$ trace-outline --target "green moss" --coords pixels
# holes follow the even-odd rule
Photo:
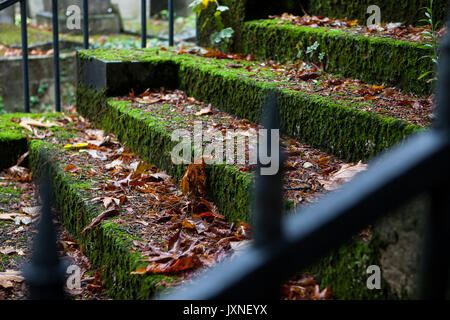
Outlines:
[[[390,86],[398,87],[406,91],[424,95],[430,94],[432,88],[431,84],[427,83],[426,79],[418,80],[419,76],[425,72],[433,69],[431,62],[420,57],[432,54],[431,50],[420,43],[396,40],[386,38],[361,36],[351,34],[344,30],[328,30],[324,28],[317,28],[301,27],[286,23],[279,24],[279,20],[259,20],[245,23],[242,28],[241,40],[237,45],[236,51],[248,54],[255,54],[258,59],[273,59],[283,62],[297,60],[298,51],[306,52],[307,48],[317,41],[319,45],[318,52],[326,54],[323,63],[326,71],[341,74],[347,77],[357,78],[370,83],[383,83]],[[320,64],[318,53],[311,58],[303,55],[302,59]]]
[[[296,0],[279,0],[275,2],[271,0],[221,0],[219,4],[229,6],[229,10],[222,13],[222,21],[225,27],[231,27],[234,31],[233,40],[226,45],[222,44],[216,46],[225,51],[236,52],[235,44],[240,42],[241,29],[244,22],[249,20],[266,18],[270,15],[280,14],[287,12],[297,14],[301,14],[301,8]],[[208,7],[200,15],[198,20],[199,32],[199,44],[205,47],[209,47],[213,46],[211,39],[211,35],[218,30],[216,20],[213,16],[216,10],[216,4],[210,3]]]
[[[15,44],[21,44],[21,31],[20,27],[13,24],[0,23],[0,44],[8,46]],[[50,31],[41,30],[34,28],[28,28],[28,41],[29,45],[51,41],[52,41],[52,32]],[[77,37],[66,35],[61,34],[60,37],[61,39],[73,41],[82,41],[82,37]]]
[[[307,270],[315,275],[321,287],[325,287],[330,286],[337,299],[355,300],[394,299],[398,298],[389,287],[389,286],[382,277],[381,290],[371,290],[367,288],[367,280],[370,275],[367,272],[367,268],[372,265],[381,265],[380,258],[380,243],[375,235],[371,240],[366,242],[358,239],[352,240],[331,253]]]
[[[147,161],[164,170],[173,178],[175,182],[179,182],[185,173],[186,166],[173,164],[170,152],[177,143],[171,140],[171,132],[156,115],[144,114],[137,109],[130,108],[130,102],[122,101],[108,100],[104,93],[86,89],[81,83],[77,90],[77,108],[79,112],[96,123],[106,131],[114,132],[120,141],[129,147]],[[207,194],[231,221],[245,221],[250,220],[251,204],[249,200],[249,191],[252,179],[245,173],[237,172],[238,167],[220,165],[207,166]]]

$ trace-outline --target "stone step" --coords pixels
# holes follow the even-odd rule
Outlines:
[[[217,6],[211,2],[199,17],[199,45],[206,47],[217,47],[224,51],[231,52],[252,53],[263,59],[272,59],[283,62],[310,58],[304,55],[298,58],[299,49],[305,51],[317,41],[320,46],[319,53],[325,53],[324,59],[320,61],[317,54],[312,59],[316,64],[323,61],[327,70],[347,76],[358,78],[364,81],[395,86],[410,92],[423,95],[432,93],[432,85],[425,79],[417,80],[421,75],[428,71],[432,71],[434,67],[430,59],[420,59],[433,51],[419,43],[362,35],[351,35],[344,29],[331,30],[327,28],[298,27],[288,23],[279,25],[278,21],[257,19],[264,19],[285,13],[301,16],[307,13],[323,17],[353,19],[353,23],[365,26],[370,15],[366,10],[373,4],[363,0],[354,2],[338,1],[304,1],[301,6],[290,1],[280,1],[275,5],[271,3],[265,5],[259,1],[249,0],[245,1],[223,0],[222,4],[230,8],[221,14],[221,23],[226,27],[232,28],[234,32],[231,40],[217,44],[212,42],[211,35],[221,28],[213,17]],[[402,23],[406,25],[424,25],[419,20],[425,18],[424,8],[429,5],[428,1],[410,1],[397,4],[394,0],[377,4],[381,10],[381,21],[388,23]],[[434,2],[434,21],[440,25],[445,21],[448,4],[445,0]]]
[[[17,122],[10,122],[11,118],[17,120],[29,118],[39,121],[43,115],[15,114],[11,115],[1,115],[0,120],[3,129],[2,133],[26,139],[25,148],[29,150],[28,164],[36,182],[44,172],[49,172],[54,193],[53,200],[53,205],[59,212],[61,220],[66,228],[82,247],[93,266],[102,270],[104,280],[110,296],[119,299],[148,299],[158,292],[167,288],[162,283],[170,284],[176,278],[159,274],[139,275],[130,275],[131,272],[144,265],[147,258],[132,244],[137,238],[124,231],[116,217],[107,219],[94,229],[81,234],[82,230],[96,217],[106,210],[103,205],[92,202],[94,178],[90,178],[85,175],[73,175],[66,169],[69,163],[67,156],[68,151],[64,149],[64,142],[76,137],[76,125],[69,128],[51,127],[46,131],[33,126],[38,134],[46,136],[45,138],[37,137],[32,133],[19,126]],[[64,119],[61,114],[46,114],[45,119],[54,123]],[[16,154],[16,150],[12,144],[10,150],[4,149],[10,154]],[[89,167],[88,155],[84,154],[86,166]]]
[[[54,203],[61,214],[64,225],[82,246],[84,252],[96,268],[102,268],[106,287],[110,289],[111,297],[122,299],[147,299],[165,290],[166,286],[178,282],[176,277],[154,274],[142,275],[129,274],[145,264],[146,257],[136,244],[136,234],[124,231],[124,222],[129,218],[125,210],[121,210],[120,216],[107,219],[98,226],[80,235],[80,233],[92,220],[105,210],[101,204],[91,201],[102,182],[107,182],[109,178],[102,174],[102,170],[96,167],[95,162],[85,153],[65,150],[64,145],[74,139],[81,132],[87,132],[75,124],[70,128],[50,127],[48,135],[46,130],[41,130],[29,135],[30,167],[36,180],[45,171],[49,170],[55,192]],[[413,265],[417,240],[416,229],[421,227],[421,212],[423,204],[416,203],[402,210],[396,215],[355,238],[346,245],[322,259],[307,271],[319,277],[321,286],[331,285],[338,299],[356,299],[398,297],[406,290],[409,295],[413,286],[410,280],[414,275],[409,268]],[[380,265],[383,271],[383,290],[368,290],[366,286],[367,273],[366,268],[370,265]],[[27,136],[27,131],[8,118],[8,134]],[[118,106],[131,117],[137,117],[142,111],[123,108],[124,101],[109,100],[110,104]],[[150,111],[154,121],[162,121],[163,112],[158,117],[156,108]],[[70,164],[80,167],[80,173],[73,174],[66,167]],[[58,121],[63,116],[50,114],[45,117],[51,121]],[[113,121],[119,122],[126,115],[117,114]],[[17,114],[17,120],[29,115]],[[37,137],[42,135],[46,136],[43,141]],[[396,258],[401,251],[401,262]],[[136,123],[129,123],[131,129]],[[157,145],[152,145],[158,152]],[[89,176],[89,172],[97,175]],[[133,201],[131,196],[128,201]],[[410,237],[414,238],[413,244]],[[407,272],[403,273],[404,267]],[[93,126],[88,127],[95,130]]]
[[[383,84],[399,88],[405,91],[421,95],[429,95],[432,90],[432,85],[427,78],[417,79],[426,72],[433,70],[434,66],[430,60],[421,58],[433,54],[432,49],[419,42],[415,42],[379,37],[352,34],[344,30],[324,28],[314,28],[303,26],[297,26],[277,20],[257,20],[243,23],[239,40],[236,45],[235,51],[247,54],[255,54],[258,59],[273,59],[282,62],[286,61],[305,60],[324,65],[325,71],[355,78],[371,83]],[[312,58],[306,54],[308,48],[317,42],[318,47]],[[304,53],[298,59],[298,54],[300,50]],[[323,59],[318,58],[323,53]]]
[[[97,50],[81,51],[78,55],[79,72],[78,107],[82,113],[89,113],[93,104],[104,103],[106,96],[127,95],[133,88],[137,94],[149,88],[165,87],[183,89],[187,94],[201,101],[211,103],[220,110],[258,123],[263,102],[268,92],[276,91],[280,113],[280,124],[282,133],[347,161],[367,160],[397,143],[412,133],[421,130],[421,126],[409,124],[405,121],[380,115],[375,111],[366,111],[361,107],[365,97],[349,97],[349,101],[342,101],[333,96],[320,95],[312,90],[308,93],[300,87],[296,90],[291,90],[292,83],[285,77],[281,77],[275,72],[263,70],[257,62],[241,61],[237,64],[234,60],[207,58],[189,54],[175,54],[166,50]],[[83,92],[88,88],[93,90],[86,96]],[[97,116],[95,110],[90,116]],[[252,68],[257,69],[254,73]]]

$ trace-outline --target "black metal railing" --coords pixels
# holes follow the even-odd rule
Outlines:
[[[309,266],[328,253],[342,245],[354,235],[420,194],[427,193],[431,195],[431,209],[426,216],[426,229],[420,273],[418,298],[429,299],[444,299],[448,293],[450,262],[450,255],[448,251],[450,244],[450,105],[450,33],[441,45],[441,52],[437,93],[437,120],[431,130],[412,136],[400,145],[380,156],[372,162],[368,171],[359,175],[351,182],[339,190],[326,196],[318,203],[306,208],[300,208],[292,215],[281,217],[280,196],[281,173],[273,177],[259,176],[256,199],[262,203],[257,203],[255,239],[255,245],[244,254],[230,261],[221,264],[196,280],[189,286],[177,290],[163,299],[185,300],[234,299],[260,299],[271,298],[278,294],[280,285],[297,272]],[[272,110],[272,120],[266,121],[265,125],[269,128],[280,127],[272,123],[279,106],[270,97],[265,108]],[[273,194],[280,198],[274,200]]]
[[[449,167],[450,159],[450,34],[441,45],[441,53],[437,94],[437,121],[430,130],[413,136],[403,143],[373,161],[370,169],[339,190],[326,196],[317,204],[297,210],[295,215],[281,216],[281,172],[274,176],[258,176],[257,197],[258,201],[255,224],[255,246],[232,261],[224,262],[197,279],[193,284],[168,295],[165,299],[239,299],[276,297],[281,283],[303,268],[307,267],[326,254],[343,244],[355,234],[421,193],[431,194],[432,204],[431,211],[427,216],[427,225],[420,285],[420,298],[444,298],[448,289],[450,258],[448,251],[450,244],[450,171]],[[270,93],[266,101],[264,125],[269,129],[277,127],[277,100]],[[22,1],[22,39],[24,62],[24,85],[28,84],[26,20],[26,4]],[[48,255],[48,261],[40,261],[27,272],[33,276],[33,268],[37,268],[43,273],[46,265],[51,271],[59,268],[52,255]],[[88,30],[87,1],[84,0],[84,47],[89,48]],[[48,197],[44,191],[44,212],[41,220],[51,219],[51,215],[44,213],[49,210]],[[47,286],[40,281],[34,292],[56,283],[61,287],[61,279],[57,277]],[[49,237],[40,236],[36,247],[49,247]],[[146,46],[145,15],[142,15],[142,46]],[[0,10],[20,0],[0,1]],[[61,297],[56,288],[54,294],[45,293],[45,297]],[[42,221],[41,233],[45,233],[49,225]],[[48,176],[45,184],[51,185]],[[56,34],[54,46],[58,47]],[[23,91],[27,98],[29,92]],[[145,9],[145,0],[141,7]],[[171,21],[173,33],[173,15]],[[29,283],[33,286],[33,277]]]
[[[28,60],[28,44],[27,21],[27,0],[4,0],[0,2],[0,11],[17,3],[20,2],[21,24],[22,58],[23,84],[24,106],[24,112],[29,114],[30,110],[29,73]],[[59,35],[58,4],[58,0],[52,0],[52,15],[54,62],[54,79],[55,101],[55,111],[61,112],[60,74]],[[89,49],[89,9],[88,0],[83,0],[83,26],[82,30],[83,34],[83,49]],[[141,0],[141,47],[144,48],[147,46],[147,0]],[[169,46],[174,46],[174,11],[173,0],[168,0],[169,22],[169,35],[168,42]]]

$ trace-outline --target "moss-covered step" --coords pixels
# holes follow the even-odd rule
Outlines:
[[[122,143],[129,147],[147,161],[166,171],[179,183],[186,170],[187,166],[183,164],[173,164],[171,156],[171,151],[179,142],[171,140],[172,129],[168,125],[168,121],[164,121],[162,117],[152,113],[146,113],[138,109],[131,107],[131,102],[108,99],[103,93],[92,89],[88,90],[80,85],[77,92],[77,108],[78,112],[88,118],[106,131],[114,133]],[[236,222],[251,221],[252,204],[251,199],[251,192],[253,175],[238,171],[240,167],[223,164],[206,165],[206,175],[207,179],[206,191],[209,196],[228,219]]]
[[[368,6],[375,5],[380,6],[381,14],[381,21],[386,23],[391,22],[401,22],[407,25],[413,25],[415,26],[423,24],[418,21],[424,17],[424,7],[429,7],[430,0],[406,0],[402,1],[388,0],[379,1],[365,0],[354,0],[350,1],[346,0],[312,0],[308,1],[307,11],[309,14],[327,16],[337,18],[359,19],[360,24],[364,24],[371,14],[367,13]],[[448,0],[434,0],[434,10],[433,14],[437,22],[444,23],[447,17]]]
[[[145,299],[164,290],[163,281],[169,283],[176,278],[154,275],[129,275],[146,259],[131,245],[136,238],[124,230],[122,225],[113,218],[88,232],[80,236],[81,230],[104,209],[91,201],[93,184],[96,179],[73,175],[66,171],[67,161],[67,151],[63,149],[64,141],[58,144],[35,140],[29,140],[30,167],[33,171],[35,180],[39,178],[42,173],[48,171],[53,185],[55,204],[67,229],[83,244],[84,251],[96,268],[102,268],[105,282],[111,296],[120,299]],[[321,287],[330,285],[337,299],[362,299],[409,298],[414,291],[416,280],[415,262],[420,258],[415,251],[420,240],[422,224],[421,213],[427,210],[427,202],[422,199],[411,204],[363,234],[356,236],[351,242],[322,259],[307,270],[318,277]],[[366,271],[369,265],[379,265],[382,271],[382,286],[380,290],[368,290],[366,283],[368,275]],[[63,137],[65,142],[74,137],[71,132],[66,132],[64,128],[52,127],[53,137]],[[138,116],[139,112],[133,114],[132,110],[124,108],[127,102],[111,102],[131,116]],[[12,122],[10,133],[24,133],[24,129]],[[62,115],[45,115],[51,121]],[[28,115],[17,114],[18,119]]]
[[[415,299],[418,293],[419,275],[422,253],[425,218],[430,208],[430,200],[428,196],[421,196],[408,203],[368,229],[357,235],[349,242],[320,260],[309,269],[323,287],[330,286],[337,299],[365,300],[370,299]],[[369,287],[368,284],[374,284],[373,279],[369,279],[376,269],[380,271],[380,288]]]
[[[45,114],[47,115],[37,114],[11,113],[13,114],[5,114],[0,116],[0,170],[6,169],[16,164],[19,157],[27,151],[27,133],[32,135],[32,133],[19,126],[16,119],[27,118],[38,120],[42,118],[46,119],[51,118],[56,114]]]
[[[242,68],[227,68],[226,65],[237,64],[234,60],[206,58],[187,54],[175,54],[166,50],[89,50],[79,52],[78,57],[80,89],[78,91],[79,98],[77,103],[83,112],[89,112],[91,104],[95,104],[91,98],[83,99],[83,89],[92,89],[107,96],[127,95],[131,89],[138,93],[150,88],[163,86],[167,88],[179,88],[198,100],[212,104],[223,111],[254,122],[259,122],[262,106],[269,91],[276,91],[280,115],[280,124],[282,133],[347,161],[367,160],[390,147],[421,128],[415,125],[410,125],[401,120],[385,117],[375,113],[358,109],[361,102],[357,100],[345,103],[317,94],[280,88],[279,85],[290,82],[274,81],[278,77],[275,73],[268,71],[261,71],[256,78],[245,66],[257,67],[255,62],[241,61]],[[91,116],[98,116],[94,111]]]
[[[17,124],[22,119],[32,119],[52,123],[58,119],[63,119],[63,115],[59,113],[35,114],[15,113],[0,116],[1,134],[8,137],[16,137],[20,140],[10,139],[9,143],[4,145],[2,151],[4,155],[10,155],[10,160],[14,165],[21,154],[29,150],[29,155],[27,163],[33,174],[33,178],[38,182],[43,172],[49,172],[54,193],[54,205],[61,214],[61,219],[67,229],[82,246],[91,263],[97,268],[104,270],[103,275],[110,296],[119,299],[147,299],[166,288],[160,285],[161,281],[168,283],[172,282],[175,278],[171,276],[157,275],[136,275],[132,276],[129,274],[141,265],[147,265],[143,262],[147,259],[133,248],[132,243],[135,239],[122,229],[120,225],[111,221],[103,224],[93,231],[80,235],[81,230],[104,210],[101,206],[88,201],[91,197],[91,182],[71,175],[63,170],[68,165],[62,161],[60,155],[64,153],[64,144],[57,146],[32,137],[35,135]],[[56,125],[47,129],[54,135],[64,139],[69,139],[74,136],[73,132],[68,131]]]
[[[360,25],[365,25],[367,20],[372,13],[368,14],[367,10],[370,5],[380,6],[382,22],[401,22],[408,25],[420,26],[424,24],[418,21],[426,17],[423,8],[429,6],[429,0],[407,0],[399,2],[392,0],[380,1],[358,0],[354,1],[340,0],[302,0],[261,1],[255,0],[221,0],[220,5],[228,6],[229,10],[221,13],[221,22],[224,27],[231,27],[234,31],[233,38],[218,44],[212,42],[212,34],[220,30],[218,22],[214,15],[217,7],[216,3],[210,2],[207,8],[200,13],[199,20],[199,45],[207,47],[216,46],[237,53],[238,44],[241,40],[241,35],[244,22],[260,19],[266,19],[271,15],[279,15],[283,13],[302,15],[306,12],[311,15],[326,16],[338,18],[358,19]],[[433,13],[435,21],[441,25],[447,20],[448,0],[435,0]]]
[[[51,144],[40,141],[31,141],[29,145],[30,151],[30,166],[36,180],[45,172],[49,173],[54,193],[54,204],[61,214],[61,218],[66,228],[77,240],[81,244],[85,253],[94,267],[101,269],[105,285],[108,289],[108,295],[116,299],[148,299],[165,289],[163,282],[170,283],[175,277],[156,274],[146,275],[131,275],[138,267],[147,265],[146,258],[132,245],[136,238],[128,233],[116,222],[108,219],[93,230],[80,235],[81,231],[96,217],[105,209],[89,201],[91,194],[89,181],[75,178],[63,170],[68,165],[57,156],[64,152],[64,148],[56,148]]]
[[[405,91],[423,95],[431,94],[432,86],[426,78],[418,79],[425,72],[433,70],[433,65],[429,59],[421,58],[432,54],[432,49],[421,43],[378,37],[365,36],[352,34],[345,30],[332,30],[325,28],[312,28],[304,26],[296,26],[289,22],[285,22],[275,19],[273,20],[259,20],[243,23],[239,42],[236,46],[236,51],[248,54],[255,54],[258,59],[273,59],[281,62],[298,60],[298,53],[302,52],[301,59],[324,65],[326,71],[362,80],[371,83],[380,83],[399,88]],[[316,51],[311,55],[306,53],[315,43],[317,47]]]

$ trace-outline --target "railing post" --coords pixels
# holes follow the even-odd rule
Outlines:
[[[440,53],[439,64],[437,88],[437,113],[438,113],[436,126],[440,128],[450,131],[450,95],[449,91],[450,85],[450,36],[448,33],[446,37],[440,46]],[[450,22],[450,17],[448,20],[448,25]]]
[[[59,51],[59,28],[58,9],[58,5],[57,0],[52,0],[52,11],[53,33],[53,38],[54,60],[54,81],[55,89],[54,87],[55,93],[55,108],[56,112],[60,112],[61,110],[60,82],[60,65],[59,60],[60,56]]]
[[[88,0],[83,0],[83,43],[84,49],[89,49],[89,13]]]
[[[48,173],[45,173],[40,181],[40,192],[42,203],[41,214],[38,229],[38,233],[34,241],[31,264],[26,266],[24,270],[24,275],[29,288],[29,300],[59,300],[64,299],[63,285],[64,287],[65,270],[64,265],[60,263],[57,252],[55,232],[52,219],[51,204],[51,187]]]
[[[169,25],[168,36],[169,42],[169,46],[173,46],[174,44],[174,9],[173,0],[168,0],[168,9],[169,15],[168,19]]]
[[[195,34],[195,41],[196,45],[198,45],[199,39],[199,24],[198,26],[199,22],[198,16],[199,15],[195,14],[195,19],[196,17],[195,24],[195,29],[196,27]]]
[[[22,49],[22,66],[23,82],[24,104],[24,112],[29,114],[30,110],[30,104],[29,83],[29,79],[28,56],[28,48],[27,25],[27,9],[26,0],[20,0],[21,23],[21,27]]]
[[[449,278],[450,258],[448,251],[450,244],[450,189],[447,182],[443,185],[438,185],[433,188],[430,193],[431,197],[431,212],[428,212],[426,218],[426,228],[423,248],[423,252],[421,276],[419,290],[419,297],[423,299],[446,299],[447,287]],[[436,127],[441,130],[445,130],[450,141],[450,101],[449,97],[450,79],[450,37],[448,34],[440,47],[440,55],[438,75],[437,94],[437,118]],[[448,168],[436,168],[433,170],[441,170],[448,175]]]
[[[141,47],[146,49],[147,41],[147,0],[141,0]]]
[[[279,146],[279,128],[277,94],[273,91],[269,91],[262,112],[262,122],[267,132],[267,146],[258,143],[258,173],[256,186],[254,226],[255,228],[254,234],[255,244],[258,246],[264,246],[278,243],[281,238],[281,223],[282,201],[282,181],[281,179],[283,167],[283,161]],[[261,149],[263,153],[270,153],[271,161],[270,166],[274,166],[274,160],[278,162],[278,170],[276,174],[263,174],[262,169],[268,164],[261,164]],[[278,148],[274,149],[272,138],[278,140]]]

